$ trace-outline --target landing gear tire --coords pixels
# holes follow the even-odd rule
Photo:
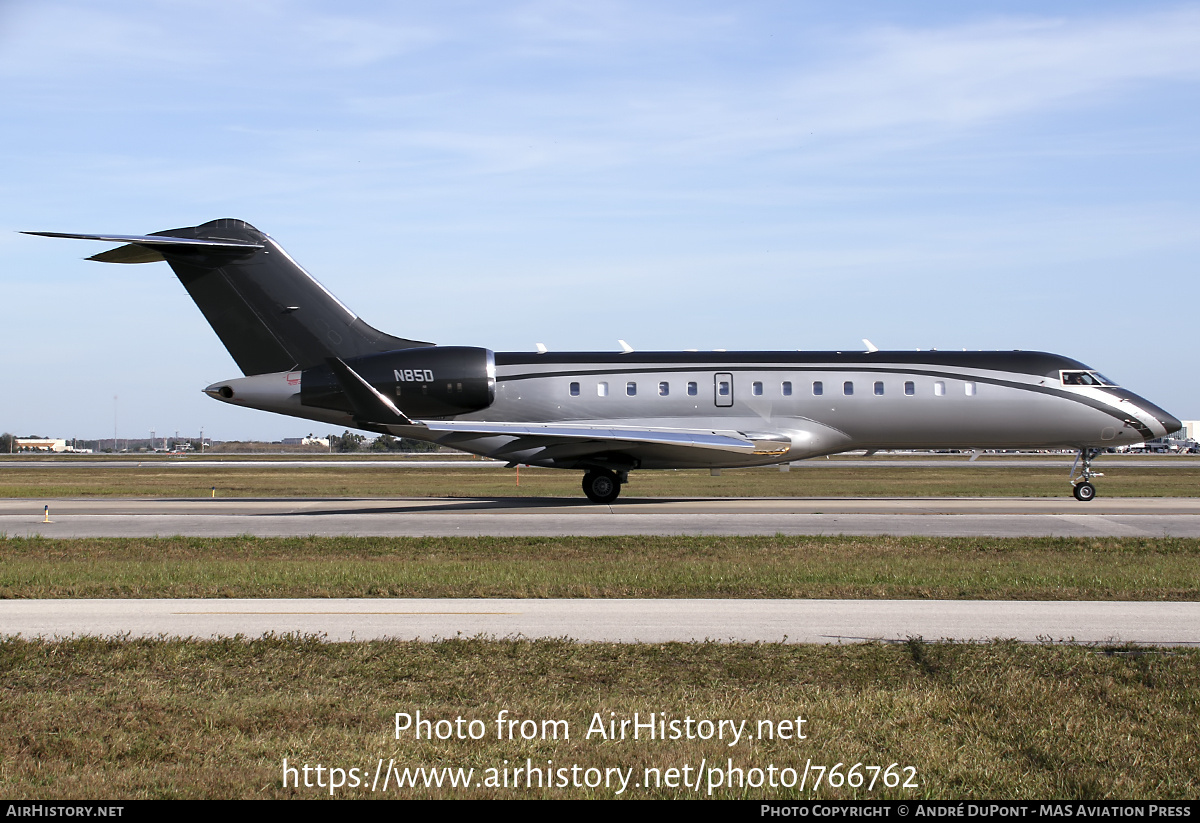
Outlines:
[[[590,501],[601,504],[610,504],[616,500],[620,492],[620,483],[616,474],[607,470],[590,470],[583,476],[582,487],[584,492]]]
[[[1103,474],[1092,469],[1091,461],[1101,453],[1101,449],[1082,447],[1079,452],[1079,456],[1072,467],[1070,481],[1073,486],[1073,495],[1078,501],[1088,502],[1094,499],[1096,495],[1095,487],[1090,482],[1092,478],[1104,476]],[[1077,467],[1079,471],[1077,475],[1076,471]]]

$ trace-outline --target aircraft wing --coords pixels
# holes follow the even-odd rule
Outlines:
[[[416,424],[435,436],[424,438],[448,445],[458,445],[490,457],[518,462],[550,460],[577,460],[595,456],[621,454],[650,461],[691,456],[699,463],[707,462],[702,453],[721,453],[723,460],[735,454],[744,456],[783,455],[791,446],[791,438],[781,433],[750,433],[721,431],[559,423],[526,423],[463,421],[423,421]]]

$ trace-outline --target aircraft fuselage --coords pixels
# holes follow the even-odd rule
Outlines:
[[[631,467],[650,469],[763,465],[856,449],[1021,448],[1104,448],[1137,442],[1179,428],[1177,419],[1120,386],[1070,383],[1071,376],[1096,373],[1076,360],[1039,352],[876,352],[773,352],[495,353],[490,403],[474,412],[423,418],[423,424],[436,421],[529,423],[569,427],[732,433],[747,437],[768,433],[786,436],[785,448],[750,454],[712,450],[683,452],[669,444],[610,449],[609,462],[624,454]],[[343,426],[356,426],[354,412],[304,406],[302,388],[308,372],[247,377],[216,384],[208,392],[226,401]],[[510,449],[514,436],[481,436],[476,427],[469,438],[409,425],[387,425],[392,434],[447,442],[462,450],[535,465],[577,467],[591,463],[560,443],[520,443],[521,449]],[[459,374],[440,379],[438,369],[411,365],[372,385],[402,405],[415,394],[454,396]],[[432,349],[403,352],[404,357],[419,363]],[[212,389],[227,385],[234,394],[226,399]]]

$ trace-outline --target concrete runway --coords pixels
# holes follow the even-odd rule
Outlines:
[[[0,534],[11,536],[81,537],[246,536],[449,536],[464,535],[531,536],[662,534],[690,535],[825,534],[864,535],[1130,537],[1200,537],[1200,498],[1098,498],[1088,504],[1065,498],[714,498],[670,499],[628,497],[608,506],[593,505],[580,498],[227,499],[152,500],[148,499],[0,499]],[[50,504],[50,523],[42,523],[44,503]]]
[[[823,643],[878,641],[892,642],[920,636],[927,640],[967,640],[1014,639],[1028,642],[1129,643],[1152,645],[1200,645],[1200,603],[857,600],[730,600],[299,599],[127,600],[0,600],[0,633],[53,638],[83,635],[146,637],[259,637],[266,633],[297,633],[341,641],[394,638],[416,640],[484,636],[503,638],[571,638],[585,642],[659,642],[682,641]]]

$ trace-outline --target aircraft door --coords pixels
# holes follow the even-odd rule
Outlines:
[[[716,373],[714,376],[714,389],[715,405],[718,407],[731,407],[733,404],[733,382],[731,373]]]

